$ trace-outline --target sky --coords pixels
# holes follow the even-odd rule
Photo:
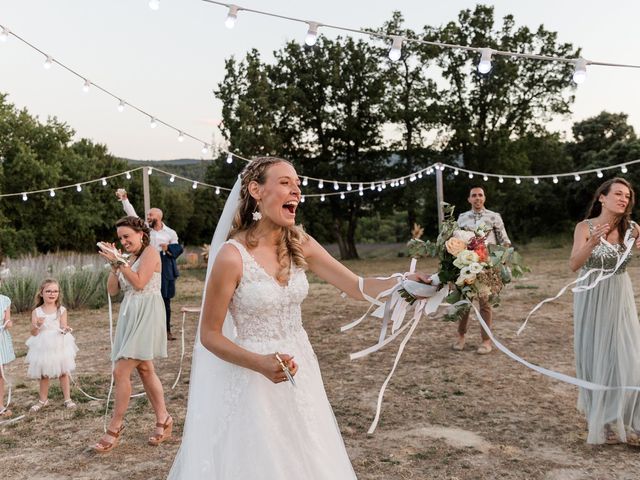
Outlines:
[[[222,139],[216,127],[221,118],[221,104],[212,93],[224,76],[224,61],[232,55],[241,57],[252,48],[258,49],[266,58],[290,40],[304,41],[306,25],[241,11],[236,26],[231,30],[224,27],[227,9],[199,0],[160,0],[160,9],[152,12],[146,0],[0,0],[0,24],[90,80],[113,92],[126,101],[204,141],[218,143]],[[161,125],[152,130],[148,117],[128,108],[121,113],[117,111],[117,101],[94,88],[85,94],[81,80],[55,65],[47,70],[43,68],[45,57],[11,37],[0,46],[0,92],[8,94],[8,101],[44,120],[51,115],[70,125],[80,137],[106,144],[112,154],[125,158],[163,160],[179,158],[202,158],[202,144],[189,139],[179,143],[175,132]],[[533,2],[497,0],[482,3],[495,6],[496,18],[513,13],[517,24],[537,28],[540,24],[559,33],[559,41],[582,47],[584,57],[595,61],[640,64],[640,31],[637,27],[640,5],[637,0],[537,0]],[[455,19],[460,9],[473,8],[477,2],[462,0],[435,1],[431,0],[368,0],[305,2],[290,0],[237,0],[240,6],[304,19],[353,28],[378,27],[390,18],[393,10],[401,10],[409,27],[420,31],[425,24],[438,26]],[[640,70],[590,66],[586,82],[579,86],[571,118],[551,124],[551,130],[568,131],[572,122],[596,115],[603,110],[628,113],[630,123],[640,133]],[[320,30],[331,38],[338,33]]]

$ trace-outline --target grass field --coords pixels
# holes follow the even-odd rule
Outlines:
[[[303,309],[305,325],[318,356],[327,391],[359,479],[533,479],[556,480],[600,479],[637,479],[640,462],[640,450],[624,446],[587,446],[585,421],[575,408],[577,389],[535,374],[497,351],[482,357],[474,352],[480,341],[478,324],[472,324],[465,352],[454,352],[450,348],[456,325],[442,321],[441,315],[421,321],[386,392],[381,421],[374,435],[365,434],[373,417],[377,392],[392,365],[398,342],[362,360],[350,362],[348,354],[375,343],[379,326],[372,320],[347,333],[339,333],[339,327],[363,313],[364,303],[342,298],[335,289],[310,276],[311,290]],[[186,407],[191,350],[197,318],[191,314],[184,325],[187,348],[183,376],[175,389],[170,390],[179,368],[180,341],[169,343],[170,358],[155,363],[166,390],[169,410],[176,420],[175,439],[154,449],[145,443],[155,421],[145,397],[131,402],[126,421],[127,425],[121,445],[108,455],[96,456],[87,449],[102,433],[104,403],[85,399],[76,388],[73,393],[80,407],[71,413],[63,409],[61,392],[56,385],[51,394],[52,405],[38,414],[0,428],[1,479],[121,479],[144,480],[165,478],[178,447]],[[504,290],[502,306],[495,311],[495,336],[516,353],[534,363],[568,374],[574,374],[572,307],[571,292],[537,313],[521,336],[514,333],[534,304],[555,292],[574,277],[567,267],[568,248],[536,244],[520,250],[533,272]],[[79,347],[77,379],[84,390],[96,397],[106,397],[110,371],[107,309],[71,311],[70,318]],[[24,414],[37,398],[37,382],[26,378],[24,342],[28,335],[28,315],[18,315],[12,333],[19,358],[6,369],[14,385],[14,415]],[[367,250],[377,257],[346,264],[362,275],[383,275],[407,269],[408,258],[399,258],[395,250],[373,247]],[[199,304],[204,272],[190,269],[180,278],[174,306],[174,324],[179,333],[181,306]],[[629,271],[638,286],[640,270],[633,261]],[[431,271],[436,264],[425,260],[418,267]],[[141,391],[140,381],[134,378],[135,391]]]

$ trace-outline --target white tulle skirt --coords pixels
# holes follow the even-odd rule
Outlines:
[[[75,361],[75,357],[78,350],[75,340],[71,333],[63,334],[55,329],[46,329],[41,331],[38,335],[30,337],[26,342],[28,349],[26,360],[28,364],[28,377],[38,379],[42,377],[57,378],[64,374],[74,371],[76,367]]]
[[[299,367],[294,388],[289,382],[275,384],[256,372],[220,360],[197,342],[192,377],[198,384],[191,384],[189,407],[182,444],[168,478],[174,480],[220,479],[247,480],[339,480],[356,478],[333,413],[325,392],[318,363],[305,331],[301,331],[296,337],[278,341],[235,341],[246,349],[259,353],[286,352],[294,355]]]

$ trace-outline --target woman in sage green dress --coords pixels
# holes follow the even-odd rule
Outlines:
[[[626,270],[627,258],[611,276],[597,283],[595,287],[574,293],[574,342],[577,378],[598,384],[615,387],[623,386],[640,387],[640,327],[630,278]],[[576,225],[570,267],[584,276],[591,269],[595,270],[577,285],[591,285],[603,269],[611,273],[626,249],[625,243],[634,242],[640,247],[638,225],[629,218],[636,198],[630,182],[620,178],[614,178],[603,183],[596,192],[585,220]],[[625,443],[640,447],[640,392],[628,389],[601,390],[597,391],[580,388],[578,400],[578,409],[585,414],[588,425],[587,444],[608,444]]]
[[[149,247],[149,230],[142,220],[136,217],[124,217],[116,223],[118,237],[125,251],[130,254],[126,262],[118,260],[114,244],[102,244],[107,247],[100,253],[112,266],[107,285],[109,295],[115,295],[121,290],[125,293],[120,308],[112,352],[113,371],[116,391],[112,417],[106,432],[93,449],[99,453],[106,453],[116,446],[123,428],[124,417],[131,394],[131,375],[134,369],[138,371],[148,398],[155,412],[156,424],[154,432],[148,439],[149,445],[157,446],[171,436],[173,420],[166,409],[162,385],[154,369],[152,359],[167,356],[167,349],[165,325],[165,309],[160,290],[161,278],[161,261],[158,251]]]

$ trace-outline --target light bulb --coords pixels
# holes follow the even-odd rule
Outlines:
[[[27,194],[25,193],[22,194],[22,199],[23,201],[27,201]]]
[[[403,178],[401,178],[399,182],[400,185],[404,185],[405,183],[405,179]]]
[[[370,190],[375,190],[376,188],[375,183],[373,182],[371,182],[370,186]]]
[[[47,56],[43,65],[44,69],[50,69],[52,65],[53,61],[52,57],[51,56]]]
[[[184,140],[184,136],[183,132],[179,132],[179,134],[177,138],[178,143],[179,142],[183,142]]]
[[[307,177],[303,177],[302,184],[302,186],[307,186],[308,184],[308,179]]]
[[[197,189],[198,183],[197,181],[194,181],[192,185],[192,189]]]
[[[489,176],[485,175],[484,174],[483,179],[485,182],[488,181],[488,177]]]
[[[324,187],[324,183],[323,180],[320,180],[318,184],[318,188],[321,189],[325,188]]]
[[[342,191],[340,194],[340,198],[343,200],[345,199],[345,195]]]
[[[0,33],[0,41],[5,42],[8,40],[9,34],[10,33],[9,30],[3,27],[1,32]]]
[[[107,180],[104,178],[102,178],[101,182],[103,186],[107,186]]]
[[[201,153],[204,155],[208,154],[209,150],[209,148],[207,144],[203,144],[203,146],[201,150]]]
[[[558,179],[555,175],[553,178],[553,183],[556,184],[558,183]]]
[[[152,128],[152,129],[157,127],[157,122],[155,118],[153,117],[151,117],[150,120],[150,128]]]
[[[364,187],[362,183],[360,183],[358,189],[361,193],[363,191]]]
[[[235,5],[230,5],[227,17],[225,21],[225,25],[228,29],[232,29],[235,25],[237,19],[237,15],[239,10],[239,7]]]
[[[338,188],[340,188],[338,183],[336,182],[338,181],[334,181],[334,190],[336,190],[336,191],[340,189]]]
[[[81,192],[82,190],[82,186],[79,184],[77,184],[76,187],[77,192]]]
[[[226,160],[226,163],[229,164],[233,163],[233,155],[230,153],[229,152]]]
[[[586,59],[580,57],[575,61],[574,65],[573,81],[578,85],[583,83],[586,79],[587,74],[586,69],[588,63]]]
[[[153,172],[153,168],[152,167],[148,167],[147,171],[148,173],[148,175],[152,175]]]
[[[359,190],[359,196],[363,196],[364,194],[365,193],[361,190]]]
[[[218,187],[216,187],[215,192],[216,195],[219,195],[220,193],[220,188]]]
[[[419,172],[417,176],[419,178],[417,179],[422,179],[423,177],[423,173],[421,172]]]
[[[481,58],[478,64],[478,71],[482,74],[486,74],[490,72],[492,68],[491,60],[492,58],[493,50],[489,48],[480,49],[481,54]]]
[[[621,168],[621,172],[623,173],[627,173],[628,171],[627,167],[625,166],[627,165],[622,165]]]
[[[160,6],[160,0],[149,0],[148,5],[150,9],[155,11],[159,10]]]
[[[170,179],[168,180],[172,183],[175,182],[175,175],[171,175]]]
[[[304,203],[305,201],[305,196],[301,196],[300,203]]]
[[[518,184],[522,183],[521,182],[521,179],[518,177],[516,177],[515,183]]]
[[[409,178],[410,182],[415,182],[417,178],[416,175],[412,174]]]
[[[386,182],[382,182],[381,185],[382,189],[386,189]]]
[[[309,46],[314,46],[317,40],[319,23],[315,22],[308,22],[309,27],[305,38],[305,44]]]
[[[470,179],[474,178],[474,174],[471,172],[468,173],[468,178]]]
[[[118,103],[117,110],[118,112],[122,112],[124,111],[125,103],[123,100],[120,100],[119,105]]]
[[[378,192],[382,192],[382,186],[378,186],[377,188]]]
[[[456,177],[459,173],[458,169],[454,169],[454,174]],[[427,173],[430,174],[430,172],[428,169]]]
[[[534,176],[533,183],[537,185],[538,183],[539,185],[539,180],[536,176],[535,178]]]
[[[131,174],[128,170],[125,175],[127,180],[131,179]]]
[[[325,196],[323,193],[320,198],[320,199],[323,203],[325,200]]]
[[[597,172],[597,176],[598,178],[602,178],[603,176],[603,175],[602,171],[598,170]]]
[[[398,61],[401,57],[401,50],[402,46],[403,38],[402,36],[392,35],[392,45],[388,55],[389,59],[393,61]]]
[[[49,193],[51,197],[55,197],[56,195],[55,191],[53,190],[55,189],[50,189],[50,192]]]
[[[499,177],[498,181],[500,182],[498,183],[503,183],[504,181],[503,177]]]
[[[581,178],[580,175],[576,174],[574,176],[575,181],[580,181]]]
[[[85,93],[89,91],[91,86],[91,82],[90,81],[85,79],[85,81],[83,85],[83,92],[85,92]]]
[[[348,182],[346,188],[347,191],[351,191],[352,190],[352,186],[350,182]]]

